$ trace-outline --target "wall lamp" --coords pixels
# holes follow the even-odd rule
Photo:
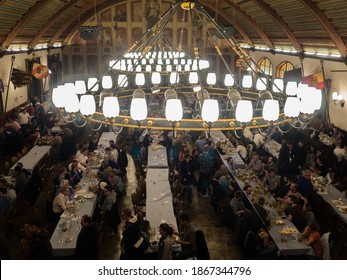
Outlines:
[[[344,101],[342,94],[340,93],[339,95],[335,90],[332,94],[332,98],[334,102],[334,104],[338,106],[339,104],[342,107],[344,107],[345,103],[345,99]]]

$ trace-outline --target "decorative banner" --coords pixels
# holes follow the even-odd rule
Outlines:
[[[302,79],[302,73],[301,68],[297,68],[289,71],[285,71],[283,77],[283,81],[285,84],[289,81],[296,81],[298,84]]]
[[[314,87],[317,89],[324,89],[325,87],[323,73],[322,71],[305,77],[303,77],[302,82],[304,84],[306,84],[310,86],[310,87]]]
[[[19,87],[21,87],[30,83],[31,81],[31,77],[30,73],[25,72],[21,70],[14,68],[13,69],[11,77],[11,82],[13,83],[14,87],[14,88]]]
[[[251,64],[250,58],[248,57],[244,57],[246,58],[240,58],[236,60],[236,67],[241,69],[242,70],[246,71],[248,69],[250,64]]]
[[[48,76],[49,72],[48,66],[42,65],[43,64],[34,63],[33,65],[32,74],[35,78],[40,79],[42,79]]]

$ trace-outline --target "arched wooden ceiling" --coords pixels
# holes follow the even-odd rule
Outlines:
[[[213,15],[224,26],[232,26],[234,30],[234,36],[241,43],[254,47],[258,46],[270,49],[286,49],[302,54],[309,52],[332,53],[335,57],[339,55],[341,61],[346,61],[347,49],[347,22],[345,18],[347,11],[346,0],[200,0],[199,3],[205,6],[207,11]],[[139,1],[135,0],[112,1],[105,0],[3,0],[0,3],[0,52],[6,52],[11,45],[22,45],[32,49],[38,44],[47,44],[52,45],[56,43],[69,44],[70,40],[80,25],[94,17],[95,10],[102,11],[113,5],[117,5],[129,1]],[[162,0],[168,2],[177,2],[174,0]]]

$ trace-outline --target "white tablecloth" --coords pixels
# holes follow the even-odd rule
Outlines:
[[[312,247],[299,242],[298,239],[298,234],[293,234],[286,238],[285,241],[282,240],[280,232],[283,227],[286,226],[297,229],[292,222],[286,219],[283,219],[284,223],[283,225],[278,225],[274,224],[275,220],[281,219],[277,217],[274,214],[270,215],[272,226],[267,228],[270,234],[278,249],[279,255],[289,256],[300,255],[314,255]],[[233,175],[241,190],[243,190],[245,183],[234,174]],[[275,200],[269,192],[267,194],[263,194],[265,201],[270,201],[272,198],[273,202]],[[276,211],[269,206],[263,207],[270,213]],[[256,182],[250,179],[249,184],[255,189]],[[298,233],[300,232],[297,230]]]
[[[166,168],[162,169],[158,168],[148,168],[147,172],[146,181],[146,218],[150,223],[151,228],[155,231],[155,236],[152,236],[151,241],[159,241],[160,236],[159,233],[159,228],[160,224],[165,223],[169,224],[171,226],[177,231],[177,225],[176,218],[174,214],[172,196],[170,185],[168,179],[168,169]],[[178,245],[174,245],[173,250],[177,251],[181,250],[181,246],[177,244]],[[157,246],[151,246],[150,251],[156,251],[158,250]]]
[[[20,159],[18,160],[23,164],[23,168],[27,170],[32,173],[35,168],[39,163],[42,158],[46,155],[49,154],[52,147],[47,145],[40,146],[36,145],[24,156]],[[16,165],[16,164],[11,167],[12,171]]]
[[[116,142],[118,135],[113,132],[103,132],[100,137],[98,143],[98,145],[102,145],[104,148],[109,146],[109,141],[112,140],[115,142]]]
[[[274,157],[278,159],[279,157],[279,152],[281,148],[281,144],[271,139],[264,142],[264,149],[268,152]]]
[[[166,168],[168,167],[167,152],[165,147],[161,146],[160,145],[158,149],[154,149],[153,150],[152,145],[148,147],[148,159],[147,166],[150,168]]]
[[[59,221],[51,237],[50,242],[53,249],[53,253],[54,257],[73,256],[75,253],[77,238],[81,228],[80,220],[83,215],[87,215],[91,216],[93,214],[96,204],[97,197],[89,199],[85,199],[82,203],[77,200],[75,201],[76,209],[75,217],[72,219],[70,228],[65,232],[58,226],[67,220],[63,216]],[[89,186],[93,185],[97,183],[97,178],[91,178],[83,177],[79,184],[82,188],[78,193],[89,193]],[[69,211],[64,211],[65,216]],[[71,242],[70,238],[71,236]]]

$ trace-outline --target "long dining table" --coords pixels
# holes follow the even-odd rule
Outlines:
[[[284,256],[313,255],[313,251],[312,247],[308,246],[303,243],[299,242],[299,232],[292,222],[288,220],[285,215],[279,215],[275,206],[275,200],[269,191],[259,189],[259,183],[251,173],[244,168],[238,168],[232,171],[226,161],[226,159],[233,154],[228,154],[224,155],[220,155],[221,160],[227,167],[234,178],[240,190],[242,190],[246,184],[250,184],[253,189],[250,205],[255,198],[255,190],[257,191],[257,195],[262,195],[265,199],[265,208],[268,212],[271,220],[271,226],[268,226],[267,229],[277,247],[279,255]],[[219,141],[221,139],[227,139],[222,132],[215,135],[215,141]],[[293,232],[289,234],[289,230]]]
[[[167,152],[165,147],[158,144],[153,144],[148,147],[148,153],[147,164],[148,168],[168,168],[168,165]]]
[[[33,172],[35,168],[39,165],[40,161],[47,155],[49,155],[51,150],[52,146],[48,145],[44,145],[40,146],[41,145],[35,145],[28,153],[18,160],[23,164],[23,168],[24,168],[31,173]],[[15,169],[16,163],[11,167],[10,172]]]
[[[173,196],[171,191],[171,187],[169,181],[169,168],[148,168],[146,178],[146,218],[149,222],[151,227],[151,245],[147,251],[148,253],[157,252],[158,250],[158,246],[157,244],[160,238],[159,229],[160,224],[166,223],[172,227],[177,231],[177,223],[173,207]],[[172,249],[175,251],[181,251],[181,245],[175,244]]]
[[[73,200],[74,206],[72,209],[65,210],[56,226],[56,227],[51,237],[50,242],[52,246],[53,252],[53,256],[56,258],[63,257],[67,257],[74,256],[77,242],[77,239],[81,229],[80,221],[82,216],[85,215],[92,216],[94,212],[96,205],[97,197],[93,193],[89,191],[89,187],[97,184],[97,178],[94,176],[84,176],[81,180],[79,184],[81,186],[81,190],[77,191],[74,195],[75,199]]]
[[[109,141],[112,140],[116,143],[118,135],[113,132],[103,132],[100,137],[98,141],[98,145],[104,147],[104,148],[109,146]]]

